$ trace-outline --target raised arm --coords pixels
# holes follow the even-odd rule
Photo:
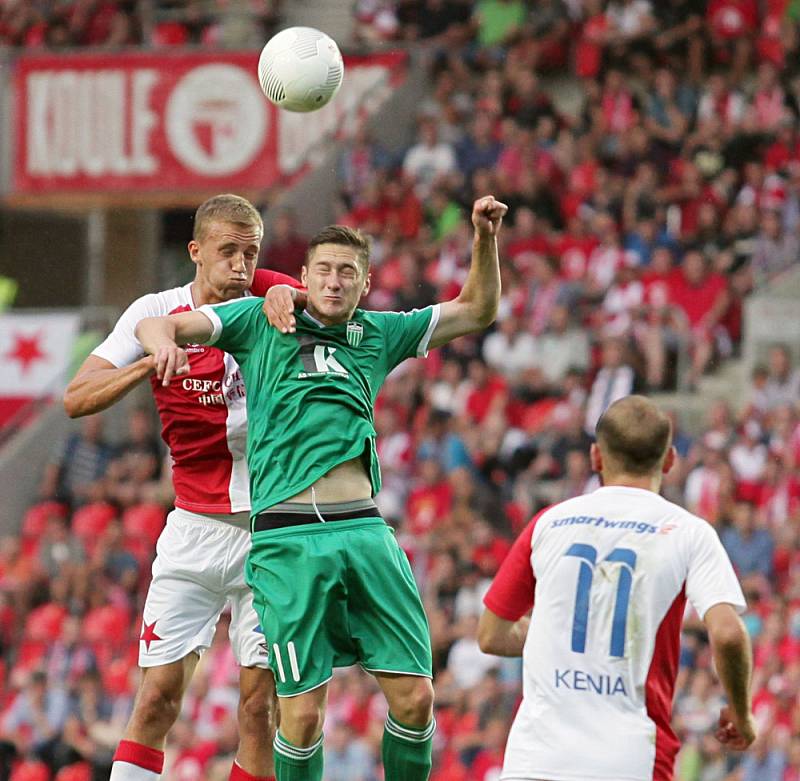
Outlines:
[[[138,323],[135,333],[144,350],[154,358],[156,375],[166,387],[174,376],[189,373],[189,362],[185,351],[179,346],[191,343],[204,343],[210,340],[213,334],[213,326],[210,319],[200,311],[193,311],[161,317],[145,318]]]
[[[65,410],[71,419],[97,413],[114,404],[155,370],[155,362],[152,356],[146,356],[127,366],[117,367],[109,361],[96,355],[90,355],[85,360],[65,391],[63,402]]]
[[[729,705],[722,709],[716,736],[719,741],[734,750],[744,750],[755,740],[755,725],[753,716],[750,689],[752,670],[752,657],[749,637],[741,620],[732,605],[721,603],[708,608],[703,619],[708,632],[716,670],[727,695]]]
[[[500,299],[501,285],[497,242],[497,238],[503,218],[509,208],[490,195],[475,200],[472,215],[472,222],[475,230],[474,234],[471,265],[467,278],[458,297],[442,304],[439,318],[430,342],[430,348],[438,347],[460,336],[485,329],[495,320]]]

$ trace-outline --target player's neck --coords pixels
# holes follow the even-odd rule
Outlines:
[[[192,282],[190,290],[193,304],[195,308],[205,305],[211,305],[225,302],[239,296],[226,295],[225,291],[221,291],[214,288],[207,282],[202,279],[197,278]]]
[[[604,487],[612,487],[612,486],[635,488],[652,491],[659,494],[662,481],[660,476],[643,475],[645,476],[622,474],[617,474],[611,475],[603,473],[602,483]]]

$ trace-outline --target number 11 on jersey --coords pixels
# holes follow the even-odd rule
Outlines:
[[[579,558],[580,564],[573,620],[571,644],[572,652],[585,653],[589,616],[590,595],[597,558],[597,549],[593,546],[574,542],[564,555]],[[619,658],[624,657],[627,617],[634,570],[636,565],[636,552],[627,548],[616,548],[602,561],[611,562],[618,562],[622,565],[619,577],[613,616],[610,649],[610,656]]]

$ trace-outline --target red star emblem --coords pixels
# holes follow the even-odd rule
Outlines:
[[[5,354],[5,357],[19,362],[21,366],[21,371],[25,375],[33,362],[46,358],[47,354],[40,349],[40,341],[43,335],[39,333],[31,336],[27,336],[23,334],[14,334],[14,344],[13,349]]]
[[[143,622],[143,629],[140,641],[145,642],[148,653],[149,651],[151,642],[163,639],[155,633],[156,620],[153,623],[149,625]]]

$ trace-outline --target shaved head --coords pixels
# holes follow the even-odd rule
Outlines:
[[[601,417],[596,428],[597,445],[610,471],[639,476],[644,476],[660,472],[663,463],[671,444],[672,428],[670,418],[650,400],[640,395],[631,395],[618,400],[609,407]]]

